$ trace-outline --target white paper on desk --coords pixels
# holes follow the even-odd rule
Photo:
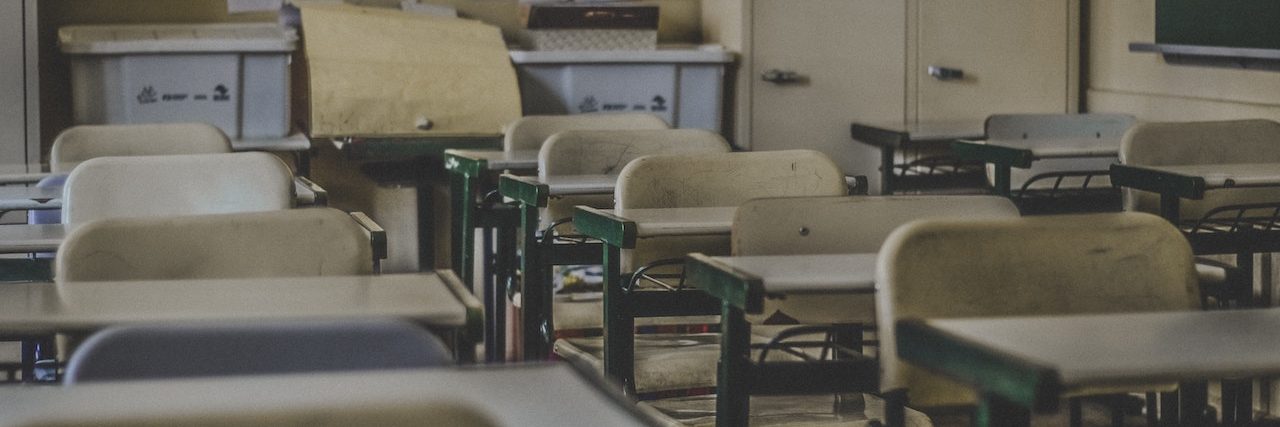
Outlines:
[[[518,84],[499,28],[469,20],[420,15],[385,9],[302,3],[301,8],[309,88],[310,130],[313,137],[352,135],[440,135],[495,134],[507,123],[521,116]],[[429,131],[418,129],[424,118],[433,124]]]

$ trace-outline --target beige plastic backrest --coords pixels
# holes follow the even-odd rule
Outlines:
[[[876,253],[886,238],[898,226],[917,219],[932,218],[1015,218],[1020,214],[1009,198],[994,196],[853,196],[849,197],[805,197],[756,199],[745,202],[737,209],[731,238],[733,254],[738,256],[862,253]],[[783,299],[767,298],[760,315],[747,315],[752,323],[765,323],[767,319],[791,318],[800,323],[875,323],[874,297],[867,295],[856,297],[832,298],[828,295],[789,295]]]
[[[1178,165],[1264,163],[1280,162],[1280,123],[1271,120],[1256,119],[1221,121],[1140,123],[1132,128],[1122,140],[1120,160],[1124,165]],[[1181,213],[1183,219],[1196,219],[1215,206],[1280,200],[1280,188],[1215,189],[1207,192],[1203,201],[1182,200]],[[1124,209],[1158,213],[1159,198],[1157,194],[1126,189],[1124,193]]]
[[[1109,146],[1118,150],[1122,136],[1135,122],[1134,116],[1123,114],[1094,113],[1090,114],[1003,114],[989,116],[985,125],[987,141],[1001,145],[1021,148],[1054,147],[1086,147]],[[1026,181],[1038,174],[1068,171],[1106,171],[1116,160],[1112,158],[1076,158],[1072,159],[1046,159],[1035,161],[1029,169],[1011,168],[1011,185],[1014,190],[1021,188]],[[1097,177],[1089,186],[1107,185],[1110,179],[1106,177]],[[1035,184],[1035,188],[1050,187],[1052,183]],[[988,176],[993,178],[994,172],[989,164]],[[1073,181],[1068,179],[1063,185]]]
[[[56,258],[56,278],[61,281],[144,280],[354,275],[373,273],[371,241],[360,226],[347,213],[331,208],[309,208],[260,212],[208,215],[105,219],[86,223],[69,233]]]
[[[102,157],[89,160],[76,167],[69,176],[63,190],[62,223],[77,224],[97,219],[112,218],[248,212],[287,209],[292,207],[294,189],[291,171],[280,159],[268,153],[251,152],[245,153],[128,157]]]
[[[468,403],[443,400],[426,402],[402,402],[372,403],[358,400],[354,403],[335,405],[293,405],[285,408],[275,407],[266,401],[257,407],[208,409],[183,406],[158,408],[145,414],[132,414],[111,410],[96,417],[86,416],[82,411],[71,414],[48,414],[42,419],[12,424],[30,427],[153,427],[181,425],[191,427],[231,427],[334,426],[371,425],[394,427],[422,426],[427,419],[433,425],[461,427],[496,427],[501,425],[482,409]],[[109,387],[117,384],[108,384],[91,387]]]
[[[786,150],[677,156],[662,155],[641,157],[628,164],[621,173],[615,193],[616,211],[624,217],[629,209],[713,207],[734,207],[752,199],[770,197],[835,196],[847,194],[842,172],[831,159],[819,152],[808,150]],[[641,239],[634,251],[623,251],[621,262],[624,271],[657,259],[679,257],[693,251],[714,255],[723,255],[729,252],[729,236],[710,236],[693,238],[665,238]]]
[[[922,220],[905,225],[891,234],[880,251],[877,275],[877,308],[883,370],[882,390],[906,389],[913,404],[920,407],[971,404],[974,397],[970,389],[904,365],[897,358],[893,322],[906,318],[920,319],[1049,315],[1186,310],[1198,307],[1196,279],[1190,247],[1180,232],[1165,220],[1142,212],[1107,214],[1049,216],[999,220]]]
[[[621,173],[615,193],[618,213],[625,215],[627,209],[735,206],[753,198],[831,195],[841,195],[847,192],[841,170],[826,156],[819,152],[810,150],[785,150],[679,156],[658,155],[642,157],[629,163]]]
[[[544,180],[554,176],[581,175],[618,175],[626,164],[639,157],[656,154],[685,155],[689,154],[726,153],[730,151],[729,143],[717,133],[699,129],[657,129],[653,130],[576,130],[560,132],[548,138],[539,153],[539,178]],[[573,206],[582,205],[600,208],[613,208],[613,195],[552,197],[542,217],[544,221],[548,221],[571,216]]]
[[[639,129],[666,129],[671,127],[661,117],[648,113],[605,113],[603,114],[588,114],[541,116],[528,116],[518,119],[507,125],[504,131],[504,151],[529,150],[538,150],[548,138],[558,132],[569,130],[616,130]]]
[[[539,151],[539,179],[545,179],[549,176],[572,175],[617,175],[630,161],[643,156],[659,154],[679,155],[687,154],[724,153],[731,151],[728,142],[717,133],[699,129],[653,129],[649,130],[573,130],[560,132],[549,137]]]
[[[82,162],[96,157],[165,155],[170,154],[197,154],[230,153],[232,149],[228,137],[216,127],[202,123],[174,123],[166,124],[90,125],[76,126],[65,130],[58,135],[53,144],[50,155],[50,165],[52,173],[66,173]]]
[[[1019,216],[1017,208],[1008,198],[996,196],[851,196],[847,197],[805,197],[756,199],[745,202],[737,210],[733,225],[732,242],[733,253],[740,256],[810,254],[877,253],[889,234],[898,227],[911,221],[923,219],[962,218],[988,219],[993,218],[1015,218]]]

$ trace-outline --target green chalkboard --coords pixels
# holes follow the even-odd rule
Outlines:
[[[1156,44],[1166,44],[1267,49],[1280,49],[1280,0],[1156,0]]]

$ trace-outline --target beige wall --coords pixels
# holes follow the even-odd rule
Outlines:
[[[1280,120],[1280,72],[1198,66],[1169,65],[1157,54],[1128,52],[1129,42],[1152,42],[1154,38],[1154,0],[1092,0],[1091,5],[1089,42],[1091,49],[1089,56],[1089,87],[1087,95],[1087,110],[1097,112],[1123,112],[1135,114],[1142,120],[1198,120],[1257,117]]]

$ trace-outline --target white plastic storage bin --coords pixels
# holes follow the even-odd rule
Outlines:
[[[717,47],[698,49],[661,49],[650,51],[511,51],[510,55],[518,71],[524,115],[570,114],[598,112],[646,111],[662,116],[673,126],[681,128],[699,128],[720,132],[722,125],[722,102],[725,65],[733,61],[733,54]]]
[[[58,29],[61,50],[70,57],[71,67],[73,114],[75,124],[161,123],[168,122],[205,122],[218,127],[234,139],[284,137],[289,132],[289,72],[290,54],[295,48],[297,37],[294,29],[270,23],[246,24],[123,25],[107,26],[71,26]]]

